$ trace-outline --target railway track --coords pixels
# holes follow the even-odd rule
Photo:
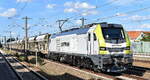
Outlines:
[[[5,77],[5,79],[9,79],[9,80],[24,80],[22,78],[20,75],[11,65],[8,60],[5,58],[5,56],[0,52],[0,58],[1,58],[1,60],[3,60],[3,62],[7,65],[7,67],[9,67],[8,69],[9,69],[9,72],[7,74],[12,72],[15,75],[12,76],[12,79],[10,75],[5,75],[1,77]],[[5,70],[8,71],[6,70],[7,69],[5,65]],[[10,78],[6,77],[9,76]],[[1,75],[6,73],[3,73]],[[10,71],[12,71],[10,72]],[[3,65],[4,65],[4,64]],[[1,72],[2,72],[2,71]],[[2,78],[1,79],[2,79]],[[11,79],[10,78],[11,78]]]
[[[138,73],[134,75],[142,76],[141,75],[141,74],[146,72],[150,73],[150,68],[143,67],[137,66],[132,66],[132,67],[127,70],[129,71],[125,71],[129,73],[129,72],[133,72],[130,74],[134,73]]]
[[[141,67],[137,66],[132,66],[132,68],[129,68],[127,71],[119,73],[106,73],[100,72],[102,73],[92,71],[88,69],[82,69],[84,71],[88,71],[86,72],[92,73],[98,76],[103,76],[110,79],[115,80],[149,80],[149,78],[144,78],[143,76],[147,71],[150,75],[150,68]],[[74,66],[70,66],[72,67],[77,69],[81,69],[80,68]],[[69,66],[71,65],[69,65],[64,63],[60,63],[60,64]],[[54,62],[59,63],[59,62],[54,61]]]
[[[11,56],[12,55],[5,55],[7,54],[3,55],[4,58],[5,56],[5,58],[12,67],[16,72],[17,74],[18,72],[18,74],[22,80],[48,80],[48,79],[38,73],[34,71],[30,68],[19,61]]]
[[[54,61],[49,60],[47,61],[58,66],[67,68],[67,69],[78,72],[81,74],[90,75],[88,76],[92,76],[94,77],[89,80],[117,80],[114,76],[106,75],[108,74],[99,73],[86,69],[81,69],[75,66],[71,66],[67,64],[61,63]]]
[[[137,66],[134,66],[130,68],[126,71],[124,72],[122,72],[123,77],[124,76],[128,76],[137,80],[150,80],[148,78],[144,78],[143,76],[145,73],[149,73],[150,75],[150,68],[146,68]]]
[[[149,72],[150,74],[150,68],[142,67],[138,66],[134,66],[131,68],[130,69],[134,70],[132,69],[140,71]]]
[[[51,62],[59,65],[60,66],[65,66],[66,69],[67,67],[72,69],[73,70],[74,70],[85,73],[95,76],[91,79],[89,80],[148,80],[146,79],[145,79],[139,76],[134,76],[127,73],[111,73],[97,72],[87,69],[81,69],[75,66],[71,66],[67,64],[61,63],[54,61],[49,60],[51,61]]]
[[[65,68],[70,68],[70,70],[80,72],[82,74],[91,75],[94,77],[89,80],[148,80],[140,76],[142,75],[139,74],[143,73],[143,70],[146,71],[150,69],[138,67],[135,66],[130,69],[128,69],[130,70],[122,73],[110,73],[96,72],[93,71],[88,69],[81,69],[75,66],[71,66],[67,64],[58,62],[57,61],[53,61],[48,59],[46,59],[47,61],[52,62],[52,66],[54,64],[58,64],[56,65],[61,67],[63,66]],[[11,61],[9,62],[12,62],[12,64],[16,62],[19,62],[19,65],[20,64],[22,65],[19,61],[15,59],[11,59],[13,58],[8,56],[7,58]],[[41,80],[41,79],[34,79],[37,80]],[[28,66],[23,65],[25,67],[26,67]],[[32,71],[31,72],[29,68],[28,68],[31,73]],[[35,73],[32,74],[36,75]],[[42,80],[45,80],[43,78]],[[22,72],[21,74],[23,74]],[[29,80],[28,78],[27,80]],[[33,78],[32,80],[34,80]]]
[[[133,66],[133,67],[129,69],[131,70],[143,72],[149,72],[150,74],[150,68],[137,66]]]
[[[58,66],[62,67],[60,66],[64,66],[66,68],[70,68],[72,70],[78,71],[83,73],[84,74],[92,75],[94,77],[91,79],[96,80],[148,80],[143,78],[139,75],[136,74],[141,73],[142,73],[142,70],[138,70],[134,67],[132,67],[136,69],[136,71],[134,71],[134,73],[133,71],[129,71],[122,73],[110,73],[96,72],[93,71],[88,69],[81,69],[75,66],[71,66],[67,64],[56,62],[58,61],[54,61],[48,60],[54,63],[58,64]],[[133,73],[132,73],[130,72],[133,72]]]

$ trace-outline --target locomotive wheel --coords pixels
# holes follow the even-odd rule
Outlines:
[[[98,72],[103,72],[96,66],[98,65],[95,65],[92,67],[93,71]]]

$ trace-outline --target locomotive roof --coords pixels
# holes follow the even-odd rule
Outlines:
[[[56,38],[55,37],[67,35],[72,34],[78,34],[76,35],[81,34],[86,34],[90,28],[81,28],[77,29],[69,31],[56,34],[54,34],[50,37],[52,38]]]
[[[107,28],[111,27],[116,28],[122,28],[122,25],[120,24],[109,23],[105,22],[100,22],[102,23],[94,23],[85,25],[84,27],[92,27],[94,25],[100,24],[102,28]]]
[[[53,38],[60,36],[68,35],[73,34],[78,34],[76,35],[80,34],[84,34],[87,33],[91,26],[92,28],[93,25],[100,24],[101,24],[101,27],[105,28],[110,27],[121,28],[123,27],[119,24],[108,24],[105,22],[101,23],[96,23],[85,25],[85,28],[81,28],[77,29],[79,28],[75,28],[68,30],[61,32],[63,33],[54,34],[50,37]]]
[[[102,29],[103,28],[107,28],[111,27],[116,28],[122,28],[122,25],[120,24],[101,24]]]

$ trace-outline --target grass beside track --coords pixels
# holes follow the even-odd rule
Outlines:
[[[29,63],[34,64],[36,64],[36,57],[34,56],[28,56],[29,60],[27,61],[27,59],[24,53],[19,53],[15,51],[11,50],[4,49],[0,48],[2,50],[7,54],[10,54],[16,56],[14,57],[18,57],[16,58],[21,61],[25,61]],[[37,60],[38,64],[42,65],[43,63],[44,65],[44,60],[40,57],[38,55]]]

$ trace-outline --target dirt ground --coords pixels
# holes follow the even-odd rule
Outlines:
[[[30,64],[26,63],[26,65],[33,66],[31,67],[40,73],[44,75],[50,80],[85,80],[96,79],[100,79],[99,77],[91,75],[92,74],[86,73],[84,71],[74,68],[73,68],[69,66],[63,65],[56,62],[51,61],[44,59],[44,64],[42,65],[38,65],[35,69],[35,65]],[[34,57],[32,56],[30,57],[28,58],[30,59]],[[40,70],[37,70],[38,69]]]
[[[136,57],[132,58],[134,59],[133,65],[143,67],[150,68],[150,57]]]
[[[143,67],[150,68],[150,62],[138,61],[134,61],[133,64],[134,66],[138,66]]]
[[[134,61],[133,64],[134,66],[138,66],[148,68],[150,68],[150,58],[149,57],[145,58],[139,57],[134,57]],[[145,72],[143,75],[144,78],[150,79],[150,70],[149,72]]]

